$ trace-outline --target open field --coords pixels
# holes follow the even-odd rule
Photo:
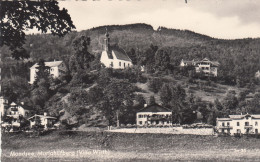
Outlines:
[[[101,132],[75,132],[77,131],[61,132],[56,131],[40,137],[30,137],[24,134],[10,134],[12,135],[3,134],[2,139],[2,157],[1,161],[47,161],[51,160],[56,161],[130,161],[145,161],[152,160],[156,161],[160,160],[169,161],[175,160],[196,161],[207,160],[228,161],[260,161],[260,139],[243,137],[242,138],[228,137],[201,136],[193,135],[161,134],[133,134],[123,133]]]

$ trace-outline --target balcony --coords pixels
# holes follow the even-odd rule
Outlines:
[[[249,128],[253,128],[253,125],[245,125],[244,129],[245,127],[245,129]]]
[[[231,126],[219,126],[219,129],[233,129],[233,127]]]

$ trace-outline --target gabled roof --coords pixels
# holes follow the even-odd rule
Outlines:
[[[109,47],[109,49],[110,50],[106,51],[109,59],[114,59],[112,53],[114,53],[117,59],[120,60],[128,61],[132,61],[128,56],[124,50],[117,47]]]
[[[232,119],[241,119],[247,116],[250,117],[255,118],[259,118],[260,120],[260,114],[255,114],[249,115],[251,114],[247,114],[243,115],[230,115],[228,116]]]
[[[52,67],[58,67],[61,63],[62,65],[62,61],[52,61],[50,62],[44,62],[45,64],[45,66]],[[37,67],[38,67],[38,63],[34,64],[31,68],[33,69]]]
[[[137,112],[173,112],[169,109],[164,107],[157,104],[152,104],[154,105],[147,105],[149,106],[142,108],[144,109],[142,109]]]
[[[217,66],[215,67],[219,66],[219,62],[217,61],[211,61],[207,58],[204,58],[204,59],[200,61],[196,61],[196,64],[203,62],[207,62],[211,64],[211,66]]]
[[[13,106],[17,106],[16,105],[21,107],[26,110],[33,110],[33,108],[29,106],[24,104],[16,103],[12,102],[9,107],[9,108]]]
[[[29,120],[36,117],[44,118],[49,119],[57,119],[54,117],[41,115],[35,115],[27,119]]]

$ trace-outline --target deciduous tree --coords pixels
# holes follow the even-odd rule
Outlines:
[[[25,35],[24,30],[36,28],[43,33],[50,32],[54,35],[63,36],[69,32],[75,27],[67,10],[65,9],[60,9],[57,1],[12,1],[14,2],[6,1],[0,1],[0,13],[1,29],[0,46],[7,45],[12,52],[12,57],[16,59],[23,59],[29,57],[22,45],[25,43]]]

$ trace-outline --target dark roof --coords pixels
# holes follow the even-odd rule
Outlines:
[[[113,59],[113,57],[112,53],[113,51],[117,59],[121,60],[130,61],[131,61],[131,60],[123,49],[116,47],[109,47],[109,50],[107,51],[108,57],[109,59]]]
[[[23,109],[30,110],[34,110],[33,107],[29,106],[25,104],[17,103],[14,104],[23,108]],[[11,104],[7,107],[9,108],[12,107]],[[12,103],[14,103],[13,101]]]
[[[142,109],[137,112],[173,112],[169,109],[164,107],[157,104],[152,104],[154,105],[147,105],[149,106],[142,108],[144,109]]]
[[[235,119],[241,119],[245,117],[259,118],[260,118],[260,114],[251,114],[253,115],[249,114],[244,114],[246,115],[229,115],[230,118]]]

